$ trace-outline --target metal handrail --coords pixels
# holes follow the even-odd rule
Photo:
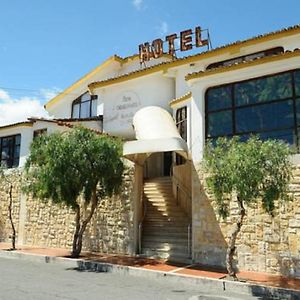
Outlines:
[[[184,192],[186,196],[191,199],[191,197],[192,199],[191,194],[185,186],[184,188],[184,186],[180,180],[173,174],[172,178],[174,178],[177,184],[175,185],[178,187]]]
[[[139,237],[138,244],[138,251],[140,255],[142,251],[142,231],[143,227],[142,229],[144,219],[145,219],[147,207],[146,202],[143,196],[142,200],[143,204],[143,215],[141,220],[138,226],[138,239]]]
[[[191,245],[191,230],[192,226],[193,225],[189,224],[187,229],[188,231],[188,242],[187,240],[188,246],[188,255],[190,259],[191,257],[192,252]]]

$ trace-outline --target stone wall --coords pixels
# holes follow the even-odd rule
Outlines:
[[[22,244],[27,245],[63,248],[71,248],[74,231],[75,230],[74,213],[71,208],[61,205],[53,204],[52,201],[43,201],[26,196],[25,197],[23,213],[20,209],[21,198],[23,197],[18,184],[14,190],[14,218],[19,236],[17,236],[17,242],[22,240]],[[132,253],[133,245],[133,216],[132,211],[133,195],[132,190],[133,170],[129,167],[124,174],[124,180],[120,195],[104,199],[100,201],[97,209],[84,235],[83,246],[83,250],[128,254]],[[5,195],[5,187],[0,189],[0,197],[4,200],[0,202],[0,221],[0,241],[9,241],[10,229],[6,212],[7,210],[8,198],[1,195]],[[19,220],[24,219],[23,226],[19,226]]]
[[[13,221],[16,231],[18,231],[19,223],[20,201],[20,186],[21,176],[18,170],[11,171],[4,177],[0,177],[0,242],[11,242],[10,237],[12,234],[12,229],[11,224],[9,218],[9,202],[10,200],[9,193],[11,183],[13,187],[12,192],[12,215]]]
[[[237,254],[235,260],[236,266],[241,270],[265,272],[295,276],[300,276],[300,168],[295,168],[294,172],[294,177],[290,185],[290,191],[294,198],[294,201],[284,203],[277,201],[274,217],[264,212],[261,203],[247,208],[247,216],[244,221],[242,229],[238,236],[237,243]],[[205,186],[199,167],[198,170],[194,169],[193,184],[193,208],[194,242],[193,248],[195,260],[202,263],[212,265],[224,266],[228,238],[232,227],[232,222],[236,219],[238,211],[237,203],[232,202],[230,209],[232,216],[224,220],[218,217],[215,204],[212,196]]]

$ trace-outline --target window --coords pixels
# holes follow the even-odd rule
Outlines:
[[[97,116],[97,95],[90,95],[89,93],[85,93],[75,100],[73,101],[72,106],[72,118],[77,119],[88,118]]]
[[[262,77],[211,88],[207,90],[205,99],[206,103],[206,138],[213,139],[222,136],[228,136],[239,135],[242,140],[248,138],[250,134],[258,134],[262,139],[266,139],[270,138],[283,140],[290,144],[293,144],[299,147],[300,135],[300,70],[291,71]]]
[[[177,108],[176,115],[176,125],[178,129],[179,133],[184,140],[187,141],[187,108],[186,106],[178,109]]]
[[[47,128],[42,129],[34,130],[33,134],[33,138],[35,138],[43,134],[46,134],[47,132]]]
[[[178,109],[177,108],[176,115],[176,124],[179,133],[184,140],[187,141],[187,107],[185,106]],[[180,165],[185,163],[185,159],[181,156],[177,154],[176,155],[176,165]]]
[[[6,137],[1,137],[0,140],[0,147],[1,153],[0,151],[1,157],[1,165],[7,168],[18,167],[19,163],[20,151],[21,135],[20,134]]]
[[[239,63],[255,60],[255,59],[265,57],[274,55],[279,54],[284,52],[284,48],[282,47],[278,47],[274,48],[258,52],[242,56],[227,60],[214,63],[208,65],[206,69],[214,69],[216,68],[230,66]]]

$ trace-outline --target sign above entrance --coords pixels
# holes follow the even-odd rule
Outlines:
[[[184,51],[190,50],[194,47],[198,47],[209,46],[209,35],[208,30],[202,30],[199,26],[195,28],[194,32],[190,29],[180,32],[180,36],[178,38],[177,34],[173,34],[166,36],[165,41],[159,38],[152,41],[152,43],[147,42],[139,45],[139,52],[140,62],[143,63],[153,58],[155,59],[161,57],[165,53],[167,53],[175,57],[177,50]],[[180,39],[180,48],[178,49],[175,48],[175,40]],[[207,31],[207,39],[202,39],[202,32]],[[164,43],[167,43],[168,50],[164,53]]]

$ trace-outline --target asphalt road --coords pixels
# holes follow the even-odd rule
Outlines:
[[[261,299],[255,297],[230,294],[214,294],[214,291],[204,291],[199,287],[195,285],[175,285],[167,281],[140,277],[107,273],[84,272],[73,269],[66,269],[63,265],[55,264],[36,263],[15,259],[6,259],[0,258],[0,300],[59,300],[63,299],[70,300],[95,300],[103,299],[107,300],[114,299],[126,299],[141,300],[145,299],[158,300],[175,300],[179,299],[198,300],[222,300]]]

